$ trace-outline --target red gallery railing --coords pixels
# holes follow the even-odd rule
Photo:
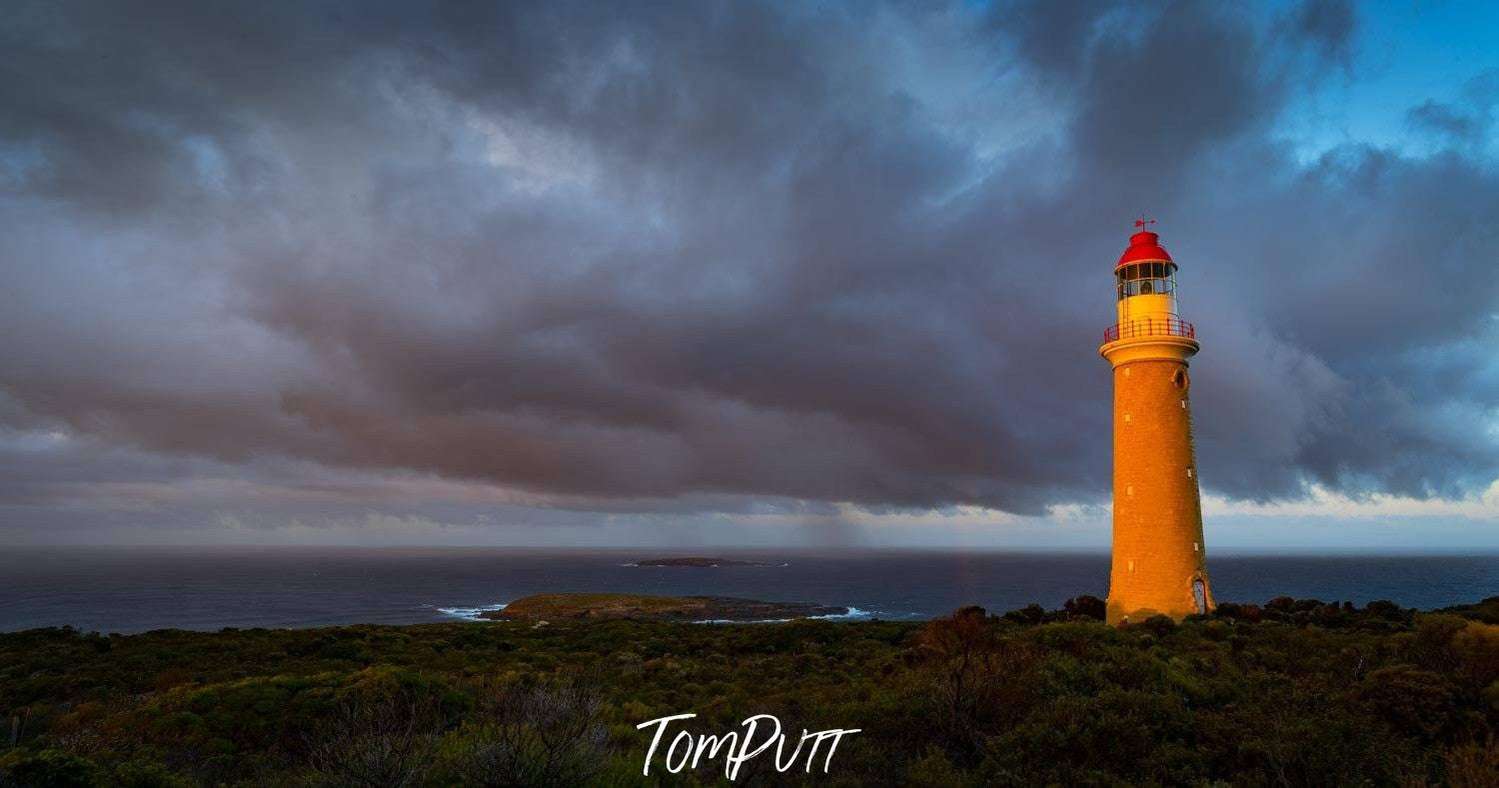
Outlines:
[[[1109,327],[1104,330],[1104,342],[1108,343],[1124,338],[1133,338],[1147,336],[1174,336],[1195,338],[1195,328],[1192,323],[1176,318],[1142,318]]]

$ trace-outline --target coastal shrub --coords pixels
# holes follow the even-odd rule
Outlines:
[[[1024,608],[1008,612],[1003,615],[1004,620],[1024,626],[1031,626],[1041,624],[1047,620],[1047,611],[1038,604],[1033,603]],[[983,608],[975,608],[980,612]],[[958,611],[961,613],[968,608]]]
[[[161,763],[138,759],[125,762],[114,768],[109,777],[108,784],[114,788],[193,788],[199,782],[186,776],[172,772],[167,766]]]
[[[1104,600],[1090,595],[1081,595],[1077,597],[1070,598],[1064,603],[1062,612],[1066,617],[1072,618],[1101,621],[1105,620],[1106,614],[1106,604]]]
[[[102,770],[90,759],[57,749],[44,749],[39,752],[19,759],[9,768],[9,778],[14,784],[31,788],[90,788],[101,783]]]
[[[1476,622],[1471,622],[1453,635],[1453,649],[1461,670],[1470,685],[1484,688],[1499,679],[1499,625]]]
[[[1451,613],[1465,618],[1491,624],[1499,624],[1499,597],[1489,597],[1475,604],[1450,607],[1438,612]]]
[[[1423,741],[1435,740],[1448,727],[1453,709],[1452,694],[1442,676],[1407,665],[1393,665],[1371,672],[1354,690],[1354,699],[1396,731]]]
[[[1468,743],[1450,748],[1444,754],[1445,777],[1450,788],[1488,788],[1499,784],[1499,740],[1491,735],[1485,741]]]

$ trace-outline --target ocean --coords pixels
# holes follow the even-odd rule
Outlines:
[[[587,591],[735,596],[772,601],[804,601],[851,607],[849,618],[926,619],[971,603],[1002,612],[1035,602],[1052,609],[1073,595],[1106,595],[1109,556],[1102,553],[933,552],[861,550],[710,552],[706,555],[763,561],[767,566],[635,567],[628,562],[671,555],[672,551],[572,551],[483,548],[20,548],[0,548],[0,631],[67,625],[86,631],[130,633],[163,628],[214,630],[226,627],[312,627],[361,623],[406,624],[469,620],[522,596],[542,592]],[[1471,602],[1499,594],[1499,556],[1224,556],[1209,558],[1217,600],[1259,603],[1283,595],[1360,603],[1384,598],[1405,606],[1428,608]]]

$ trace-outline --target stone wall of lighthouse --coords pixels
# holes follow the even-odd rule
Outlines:
[[[1126,617],[1136,622],[1159,612],[1177,619],[1199,611],[1199,592],[1194,583],[1200,581],[1204,607],[1212,609],[1211,591],[1206,571],[1199,487],[1191,425],[1190,380],[1184,359],[1152,358],[1124,362],[1114,368],[1113,425],[1114,490],[1112,567],[1106,618],[1115,625]]]

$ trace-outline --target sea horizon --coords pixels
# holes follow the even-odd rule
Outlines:
[[[843,546],[815,546],[801,545],[773,546],[749,544],[689,547],[611,545],[442,544],[370,544],[282,542],[278,543],[218,543],[162,542],[158,543],[21,543],[0,545],[0,551],[94,550],[103,552],[159,550],[245,552],[260,550],[444,551],[496,550],[545,553],[576,553],[605,552],[638,553],[644,558],[760,553],[765,554],[784,553],[806,555],[880,553],[1042,554],[1110,555],[1110,545],[1087,546],[891,545],[856,544]],[[1206,553],[1211,557],[1242,557],[1313,556],[1499,557],[1499,545],[1415,547],[1400,545],[1241,545],[1211,546]]]
[[[1054,610],[1070,597],[1107,595],[1109,555],[1103,550],[963,549],[876,547],[551,548],[543,547],[296,545],[17,546],[0,553],[0,576],[7,578],[0,602],[0,632],[64,625],[88,631],[129,633],[168,628],[212,631],[227,627],[298,628],[363,624],[416,624],[474,620],[521,597],[539,593],[580,592],[728,596],[771,601],[794,601],[849,607],[848,619],[926,620],[974,603],[997,613],[1036,604]],[[1408,608],[1431,609],[1474,602],[1499,594],[1499,554],[1438,552],[1246,553],[1229,549],[1213,552],[1210,565],[1218,601],[1258,604],[1282,596],[1361,604],[1385,599]],[[630,562],[683,555],[763,560],[767,566],[635,567]]]

